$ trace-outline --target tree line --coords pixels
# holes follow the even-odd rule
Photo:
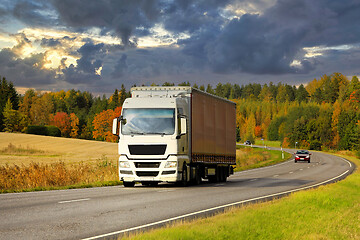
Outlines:
[[[281,83],[275,84],[271,82],[263,85],[255,83],[244,85],[218,83],[214,88],[210,83],[206,86],[194,84],[192,86],[208,93],[232,100],[237,103],[237,140],[242,141],[249,140],[253,142],[256,138],[281,141],[284,147],[295,147],[313,149],[322,149],[320,148],[359,150],[360,128],[360,86],[359,79],[355,76],[350,80],[340,73],[333,73],[313,80],[305,85],[293,86]],[[94,97],[90,92],[73,90],[54,92],[38,92],[31,88],[23,95],[17,94],[13,84],[2,77],[0,88],[0,130],[11,132],[24,132],[29,125],[52,125],[59,128],[63,137],[116,141],[115,137],[111,133],[111,122],[113,118],[120,115],[122,103],[130,94],[122,84],[120,91],[116,89],[108,99],[105,95],[101,97]],[[191,86],[190,82],[183,82],[178,86]],[[165,82],[162,86],[173,86],[176,84]]]

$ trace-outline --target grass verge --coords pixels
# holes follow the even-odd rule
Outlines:
[[[261,148],[255,148],[244,146],[237,146],[236,157],[236,166],[235,171],[241,171],[250,169],[263,167],[276,164],[285,161],[291,157],[291,154],[275,150],[269,150]]]
[[[127,239],[244,239],[360,239],[360,169],[358,168],[354,173],[343,180],[334,184],[327,185],[314,189],[294,193],[287,197],[277,200],[245,206],[241,208],[237,208],[230,210],[223,214],[212,217],[174,224],[164,228],[153,230],[147,233],[130,235]],[[350,160],[360,166],[360,162],[358,158],[347,156],[341,156]]]
[[[118,181],[117,170],[117,162],[109,161],[105,156],[97,160],[97,164],[83,162],[71,165],[67,165],[61,161],[49,164],[43,163],[35,163],[33,162],[27,165],[15,165],[17,164],[0,166],[0,193],[35,191],[45,190],[77,188],[94,187],[116,185],[122,184]]]

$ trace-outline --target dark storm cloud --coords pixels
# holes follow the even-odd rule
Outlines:
[[[294,72],[300,70],[290,66],[293,61],[296,54],[302,48],[301,43],[303,32],[302,30],[281,29],[276,23],[272,23],[257,15],[244,15],[239,19],[235,19],[230,22],[217,37],[215,41],[209,42],[205,47],[210,66],[217,72],[221,73],[235,70],[239,70],[245,72],[263,74],[274,74]],[[308,71],[307,67],[304,71]]]
[[[348,0],[344,1],[320,0],[321,1],[299,0],[290,1],[280,0],[273,6],[260,15],[246,14],[240,18],[232,20],[222,28],[220,32],[211,24],[204,24],[208,29],[196,32],[187,40],[177,42],[182,45],[185,53],[205,59],[215,72],[224,73],[236,71],[259,74],[307,73],[315,68],[315,61],[305,58],[303,48],[321,45],[328,46],[360,42],[360,30],[358,26],[360,18],[360,2]],[[298,60],[301,65],[292,65],[293,60]]]
[[[3,49],[0,53],[0,74],[30,86],[29,78],[36,84],[62,80],[72,84],[82,84],[92,86],[112,86],[113,81],[126,81],[128,86],[155,80],[173,82],[183,82],[188,75],[208,81],[238,81],[243,77],[248,80],[261,79],[261,81],[279,79],[283,81],[290,77],[298,81],[302,78],[312,78],[329,72],[346,70],[353,74],[359,59],[358,51],[331,50],[323,51],[323,56],[306,57],[305,47],[330,47],[348,44],[352,45],[360,43],[360,1],[356,0],[335,1],[331,0],[243,0],[126,0],[110,1],[87,0],[17,1],[3,0],[0,4],[0,25],[11,14],[27,26],[54,27],[65,31],[89,32],[94,28],[104,35],[115,35],[121,38],[122,44],[111,45],[105,44],[95,44],[91,39],[85,40],[81,37],[75,37],[77,42],[87,41],[79,50],[69,37],[61,38],[47,38],[35,40],[31,43],[24,34],[17,34],[18,45],[10,49]],[[48,50],[61,48],[68,56],[79,57],[75,65],[66,66],[64,57],[61,67],[62,74],[58,75],[52,70],[42,69],[45,53],[22,58],[18,55],[26,45],[36,43]],[[146,49],[136,49],[137,38],[154,34],[152,28],[157,24],[165,28],[172,36],[162,36],[170,42],[177,37],[187,34],[190,38],[178,40],[179,48],[172,47],[155,47]],[[237,7],[248,10],[249,14],[233,16]],[[101,76],[96,72],[102,67]]]
[[[39,0],[37,1],[20,1],[16,2],[16,3],[12,10],[12,14],[18,19],[26,24],[30,26],[51,26],[55,24],[56,20],[54,16],[51,16],[55,13],[51,12],[53,9],[49,1],[43,0]]]
[[[67,82],[75,84],[84,83],[90,84],[101,79],[101,78],[96,72],[96,70],[103,66],[103,59],[105,55],[103,49],[105,44],[95,44],[91,42],[87,42],[77,51],[81,56],[77,61],[77,67],[72,64],[68,67],[62,70],[63,74],[62,78]]]
[[[4,76],[10,81],[11,81],[17,86],[31,87],[52,84],[55,80],[55,72],[51,70],[47,70],[41,68],[44,63],[44,54],[34,54],[28,57],[22,59],[17,57],[15,53],[10,48],[5,48],[0,51],[0,72]]]
[[[225,19],[220,15],[220,10],[227,5],[231,1],[227,0],[175,0],[164,7],[163,22],[166,29],[176,33],[179,32],[187,32],[192,33],[202,28],[216,25],[218,26],[224,23]]]
[[[59,14],[62,21],[68,26],[81,29],[81,28],[98,27],[102,29],[104,33],[109,32],[115,32],[122,40],[123,44],[127,45],[131,36],[133,35],[135,30],[139,31],[142,29],[141,34],[146,34],[148,29],[152,27],[155,21],[159,17],[160,10],[157,5],[157,1],[151,0],[134,0],[130,1],[126,0],[112,1],[108,0],[104,1],[90,0],[81,0],[77,1],[69,0],[55,0],[53,3]]]
[[[128,67],[126,60],[127,60],[127,56],[126,54],[122,54],[121,58],[119,59],[114,67],[114,69],[112,73],[111,74],[113,78],[119,78],[123,76]]]

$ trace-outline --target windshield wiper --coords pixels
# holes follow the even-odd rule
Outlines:
[[[147,132],[143,134],[150,135],[164,135],[167,133],[161,132]]]
[[[144,135],[144,133],[142,132],[130,132],[131,135]]]

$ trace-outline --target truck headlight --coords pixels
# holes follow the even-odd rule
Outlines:
[[[165,168],[176,168],[177,166],[177,161],[168,161],[165,166]]]
[[[125,161],[120,161],[119,163],[119,167],[122,168],[130,168],[130,166],[129,162]]]

